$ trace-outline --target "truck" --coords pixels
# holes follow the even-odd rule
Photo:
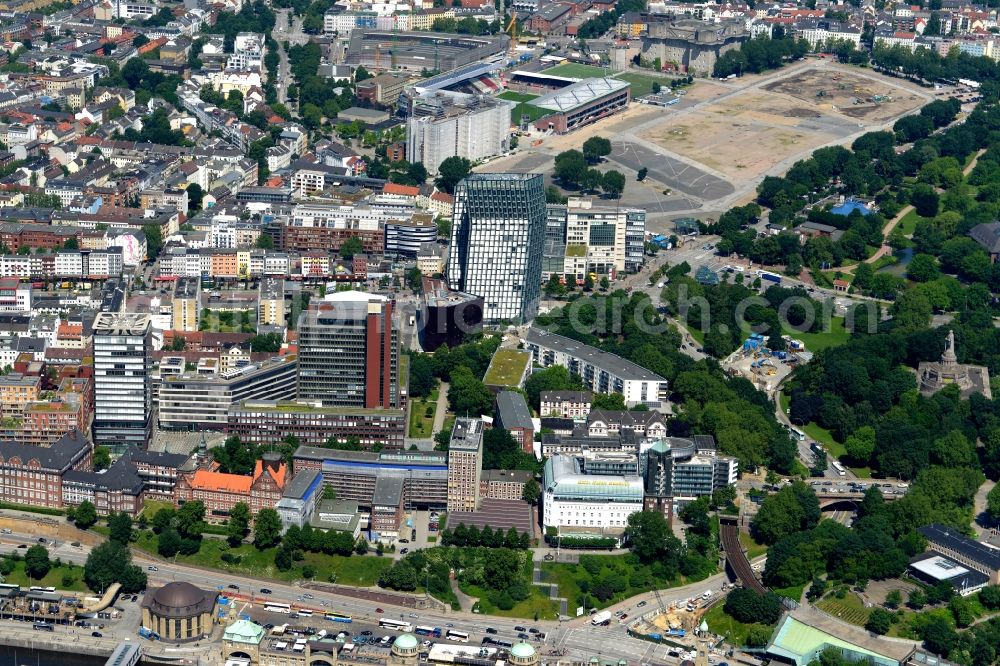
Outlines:
[[[665,633],[669,637],[685,637],[687,631],[683,629],[670,629]]]
[[[768,281],[773,283],[776,285],[780,285],[782,280],[782,276],[781,275],[766,271],[761,271],[759,275],[762,281]]]
[[[605,610],[594,614],[591,619],[592,625],[596,626],[605,625],[605,626],[610,624],[611,612]]]

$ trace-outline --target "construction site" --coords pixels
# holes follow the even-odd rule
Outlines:
[[[922,97],[881,77],[877,79],[867,76],[861,76],[844,71],[823,71],[815,69],[806,69],[795,75],[763,86],[763,90],[790,96],[812,104],[821,112],[831,112],[870,122],[880,122],[896,117],[923,103]]]
[[[767,347],[767,341],[763,335],[754,333],[750,335],[744,342],[742,346],[725,359],[722,364],[731,375],[744,377],[762,390],[770,392],[800,363],[807,363],[812,357],[812,353],[807,351],[803,342],[787,335],[781,336],[788,350],[772,350]]]

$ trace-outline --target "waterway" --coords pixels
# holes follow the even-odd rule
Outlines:
[[[34,650],[4,646],[0,646],[0,666],[103,666],[107,660],[105,657],[60,653],[44,650]]]
[[[890,274],[905,278],[907,267],[913,257],[914,253],[912,248],[905,248],[900,250],[895,251],[894,255],[897,259],[896,263],[881,268],[876,272]]]

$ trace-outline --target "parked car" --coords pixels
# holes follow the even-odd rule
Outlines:
[[[404,555],[408,553],[409,551],[409,549],[407,548],[403,548],[400,550],[400,554]]]

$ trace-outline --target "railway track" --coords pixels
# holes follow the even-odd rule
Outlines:
[[[721,523],[720,528],[720,536],[726,559],[733,572],[746,588],[752,589],[762,595],[768,591],[756,577],[739,541],[739,527],[734,523]]]

